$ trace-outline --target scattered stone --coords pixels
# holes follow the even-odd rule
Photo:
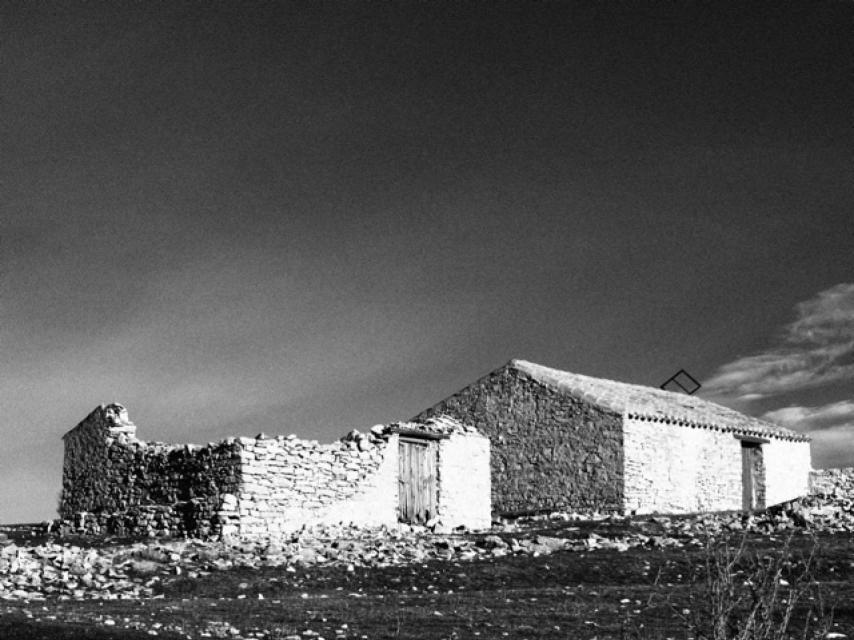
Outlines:
[[[431,561],[461,562],[487,560],[509,554],[543,555],[613,549],[621,552],[633,548],[659,549],[703,544],[706,537],[735,531],[766,535],[797,530],[820,532],[854,532],[854,499],[846,484],[850,476],[842,474],[840,482],[817,494],[751,514],[733,513],[625,519],[600,519],[596,532],[570,525],[563,513],[553,520],[547,516],[496,525],[488,535],[471,535],[461,530],[439,535],[422,526],[401,525],[392,527],[360,528],[350,525],[307,527],[277,538],[262,540],[165,540],[101,545],[90,548],[64,542],[59,530],[51,534],[46,542],[17,531],[16,540],[6,539],[0,547],[0,599],[29,601],[48,597],[71,598],[148,598],[157,584],[185,576],[196,577],[233,568],[283,567],[285,571],[322,564],[341,567],[343,571]],[[537,532],[545,521],[552,536]],[[507,530],[513,531],[514,538],[506,537]]]

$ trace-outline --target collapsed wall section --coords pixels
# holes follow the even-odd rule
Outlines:
[[[397,435],[360,434],[353,432],[341,441],[326,445],[289,437],[265,438],[241,438],[237,440],[242,473],[237,495],[228,497],[219,515],[223,525],[223,533],[254,537],[273,535],[305,526],[343,522],[364,526],[392,525],[397,522]]]
[[[63,488],[59,507],[60,518],[73,530],[133,536],[203,536],[235,535],[253,537],[273,535],[307,525],[343,522],[366,526],[390,525],[397,521],[397,436],[378,428],[368,435],[353,432],[337,443],[325,444],[289,437],[232,438],[206,446],[147,443],[136,438],[136,428],[121,405],[102,405],[64,436]]]
[[[831,496],[841,498],[849,498],[854,497],[854,467],[846,467],[844,468],[832,468],[811,470],[809,477],[809,493],[814,495]]]
[[[119,404],[99,406],[78,425],[64,436],[65,450],[63,470],[63,486],[59,508],[61,518],[84,530],[134,536],[159,535],[214,535],[219,533],[219,513],[222,496],[237,491],[240,474],[240,459],[237,447],[230,441],[204,446],[146,443],[135,438],[135,427],[128,419],[126,410]]]

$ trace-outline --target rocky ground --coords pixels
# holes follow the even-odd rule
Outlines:
[[[228,570],[280,569],[285,576],[320,567],[352,572],[428,563],[449,563],[449,567],[468,562],[514,556],[542,557],[559,552],[586,552],[611,549],[618,552],[703,546],[709,536],[742,531],[754,534],[776,534],[792,531],[829,533],[854,532],[854,501],[843,495],[814,496],[750,516],[739,514],[720,514],[693,516],[620,518],[558,513],[497,524],[489,532],[436,532],[419,526],[365,530],[343,527],[301,530],[282,540],[258,542],[181,540],[125,541],[51,536],[39,527],[7,527],[0,535],[0,596],[8,605],[25,604],[29,616],[38,603],[123,600],[140,601],[159,598],[172,583],[207,579]],[[107,627],[118,624],[160,634],[170,632],[168,626],[107,618],[93,621]],[[239,637],[240,631],[222,628],[210,630],[210,637]],[[235,600],[248,597],[237,585]]]

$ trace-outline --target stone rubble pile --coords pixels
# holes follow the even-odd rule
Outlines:
[[[402,525],[397,528],[358,529],[353,527],[330,526],[303,530],[287,538],[260,542],[177,540],[88,547],[56,541],[33,545],[22,545],[6,540],[0,550],[0,598],[8,600],[37,600],[49,597],[63,599],[126,599],[151,597],[161,582],[181,576],[195,578],[231,568],[282,567],[286,569],[322,565],[339,566],[350,572],[358,567],[378,567],[434,561],[470,561],[497,558],[512,554],[545,555],[561,550],[624,549],[650,543],[643,535],[613,539],[591,533],[582,538],[564,538],[540,535],[514,525],[506,525],[487,535],[473,535],[462,531],[445,535],[434,534],[425,528]]]
[[[119,543],[101,539],[98,547],[74,543],[55,536],[44,542],[15,542],[0,531],[0,598],[7,600],[74,599],[132,599],[152,597],[162,582],[182,576],[195,578],[231,568],[283,567],[287,570],[316,565],[340,566],[346,570],[435,561],[470,561],[494,559],[509,555],[546,555],[559,551],[583,552],[604,549],[663,548],[705,544],[707,537],[742,532],[763,535],[791,532],[834,533],[854,532],[854,493],[837,483],[825,493],[809,496],[753,514],[736,513],[624,518],[594,514],[593,518],[577,514],[557,513],[495,524],[489,533],[470,533],[462,529],[449,531],[401,524],[395,527],[361,528],[341,525],[309,527],[276,538],[250,541],[228,538],[218,541],[188,539]]]
[[[48,543],[35,546],[20,546],[10,542],[0,549],[0,597],[7,600],[40,600],[50,596],[62,599],[80,599],[84,598],[119,599],[148,597],[152,595],[151,582],[145,582],[145,571],[140,571],[139,561],[118,561],[116,554],[97,549],[87,549],[79,546]]]

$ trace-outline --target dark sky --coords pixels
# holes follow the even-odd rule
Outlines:
[[[815,466],[854,463],[854,3],[817,1],[775,3],[632,2],[628,3],[235,3],[5,2],[0,7],[0,251],[0,432],[3,436],[0,522],[53,518],[60,486],[61,436],[101,402],[123,402],[143,439],[200,442],[262,431],[330,440],[350,430],[409,417],[514,356],[579,373],[656,386],[682,366],[702,381],[708,398],[815,433]]]

